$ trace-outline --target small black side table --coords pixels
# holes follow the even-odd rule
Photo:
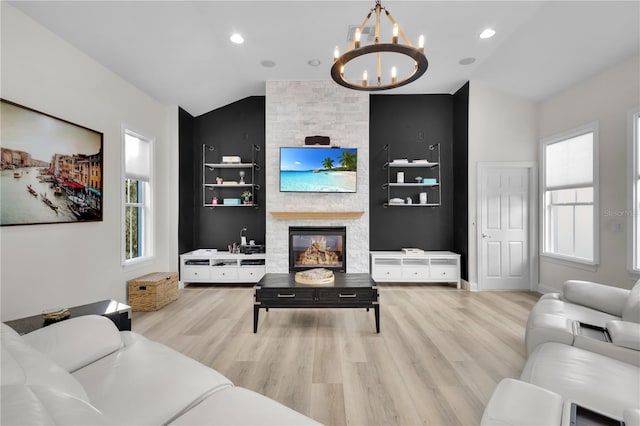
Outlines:
[[[131,308],[127,305],[110,299],[69,308],[70,316],[66,319],[87,315],[99,315],[107,317],[117,326],[120,331],[131,331]],[[33,316],[4,322],[21,335],[28,333],[54,323],[45,321],[41,315]]]

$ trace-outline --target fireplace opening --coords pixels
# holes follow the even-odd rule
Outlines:
[[[346,227],[289,227],[289,272],[295,272],[315,268],[324,268],[332,270],[336,272],[346,272]]]

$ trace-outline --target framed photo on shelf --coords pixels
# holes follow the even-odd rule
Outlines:
[[[103,133],[85,127],[15,103],[1,98],[0,155],[0,226],[102,221],[103,215]]]

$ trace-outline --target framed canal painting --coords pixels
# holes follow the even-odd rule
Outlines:
[[[0,222],[1,226],[96,221],[102,221],[103,213],[102,187],[103,183],[103,134],[96,131],[2,99],[0,115]]]

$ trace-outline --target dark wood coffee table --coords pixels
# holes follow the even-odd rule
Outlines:
[[[254,333],[257,332],[259,309],[280,308],[359,308],[374,309],[375,316],[376,332],[380,333],[380,323],[378,293],[375,283],[369,274],[363,273],[353,274],[335,273],[335,283],[331,286],[316,286],[302,285],[295,283],[295,273],[267,273],[258,283],[255,288],[254,317]]]

